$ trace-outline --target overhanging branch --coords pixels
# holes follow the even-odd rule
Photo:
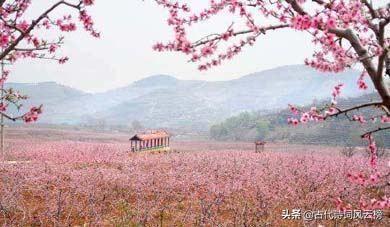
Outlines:
[[[369,10],[370,14],[372,17],[373,18],[378,18],[378,14],[377,13],[374,9],[371,3],[370,3],[366,0],[362,0],[362,2]]]
[[[281,24],[279,25],[274,25],[266,27],[260,28],[260,32],[264,33],[265,31],[274,30],[284,28],[286,28],[290,26],[286,24]],[[211,42],[217,41],[223,38],[220,35],[218,36],[208,40],[200,41],[202,42],[197,42],[193,44],[193,47],[197,47]],[[236,36],[246,34],[255,32],[252,30],[243,30],[245,31],[241,31],[233,33],[232,36]]]
[[[1,112],[0,111],[0,115],[1,115],[7,119],[15,122],[16,121],[21,119],[25,116],[24,115],[16,117],[13,117],[5,113]]]
[[[339,115],[346,114],[352,111],[357,110],[368,107],[374,106],[379,107],[383,105],[383,103],[381,102],[371,102],[373,103],[369,103],[363,104],[346,109],[342,110],[338,108],[335,108],[339,111],[337,113],[327,116],[325,119],[329,117],[338,117]]]
[[[362,138],[366,138],[365,137],[374,133],[380,132],[381,131],[390,130],[390,126],[386,127],[380,127],[374,130],[372,130],[368,132],[364,133],[366,134],[361,135]]]

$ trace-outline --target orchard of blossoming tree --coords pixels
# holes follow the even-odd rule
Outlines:
[[[366,174],[366,157],[358,155],[351,158],[338,155],[337,148],[314,146],[288,145],[288,152],[284,151],[282,144],[273,144],[266,147],[272,152],[254,153],[252,143],[233,143],[215,144],[208,142],[181,142],[173,144],[173,148],[181,152],[163,154],[137,153],[127,154],[128,144],[124,143],[53,141],[33,141],[17,139],[11,141],[13,146],[9,152],[14,162],[0,162],[0,224],[7,226],[80,226],[84,225],[99,226],[304,226],[332,226],[336,225],[349,226],[389,226],[389,217],[384,214],[381,220],[373,217],[352,219],[346,218],[334,219],[324,218],[315,220],[282,218],[282,211],[295,209],[319,211],[351,210],[386,210],[390,202],[381,198],[389,193],[389,187],[379,187],[386,184],[389,179],[382,176]],[[389,170],[389,158],[378,160],[378,171],[385,172]]]

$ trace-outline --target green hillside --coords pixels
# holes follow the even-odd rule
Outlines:
[[[211,139],[218,140],[247,141],[251,141],[259,139],[270,141],[282,141],[292,143],[315,144],[350,145],[362,145],[362,141],[359,136],[369,129],[377,128],[379,123],[371,124],[371,123],[364,127],[356,122],[351,122],[344,116],[327,120],[327,121],[318,123],[312,122],[305,124],[301,124],[297,126],[287,125],[287,118],[293,116],[289,109],[284,110],[271,114],[264,115],[259,112],[245,112],[233,117],[229,118],[218,124],[213,125],[210,129],[210,135]],[[344,108],[367,102],[370,100],[378,100],[377,95],[371,94],[355,98],[345,99],[339,101],[339,106]],[[378,142],[390,147],[390,131],[385,131],[375,135]],[[365,115],[372,116],[378,115],[378,110],[372,109],[366,109],[359,112]],[[319,106],[326,104],[323,102],[314,105]],[[308,109],[311,105],[302,107]]]

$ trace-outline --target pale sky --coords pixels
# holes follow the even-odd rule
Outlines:
[[[101,39],[96,39],[81,30],[74,33],[66,34],[65,44],[61,52],[70,57],[70,61],[64,65],[59,65],[55,62],[41,61],[27,61],[23,60],[15,66],[10,77],[10,81],[17,82],[34,82],[53,81],[85,91],[94,92],[99,92],[127,85],[137,80],[156,74],[167,74],[182,79],[213,80],[225,80],[237,78],[247,74],[283,65],[298,64],[303,64],[305,57],[310,57],[313,51],[309,37],[300,32],[288,31],[271,32],[259,39],[254,47],[247,48],[233,60],[221,66],[202,73],[197,70],[197,65],[189,63],[185,56],[177,53],[160,53],[152,51],[152,45],[158,41],[168,41],[172,35],[171,29],[166,25],[167,11],[158,6],[152,0],[124,0],[106,1],[96,0],[95,6],[90,10],[96,22],[96,26],[102,34]],[[232,23],[232,19],[228,17],[221,17],[207,30],[212,31],[219,28],[223,30]],[[33,3],[40,6],[47,5],[48,0],[37,0]],[[194,30],[195,36],[200,36],[204,33],[205,29]],[[199,4],[206,1],[191,1]]]

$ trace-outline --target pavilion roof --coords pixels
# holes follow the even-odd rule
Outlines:
[[[153,139],[166,138],[170,136],[166,131],[162,130],[157,130],[159,131],[153,131],[149,133],[143,133],[137,134],[130,138],[130,140],[138,140],[142,141],[149,140]]]

